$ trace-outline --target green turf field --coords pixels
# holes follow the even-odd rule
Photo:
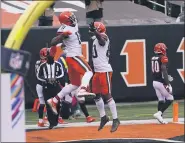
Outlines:
[[[153,115],[157,110],[156,105],[157,107],[157,102],[152,102],[148,103],[147,102],[143,103],[130,103],[132,104],[125,103],[119,104],[117,105],[118,115],[121,121],[122,120],[138,120],[153,119]],[[26,110],[26,124],[36,124],[38,119],[38,114],[35,112],[30,111],[32,110]],[[88,108],[89,114],[95,117],[97,117],[97,120],[99,120],[99,115],[96,107],[94,106],[88,106]],[[184,101],[182,100],[183,101],[178,101],[179,103],[179,117],[184,118]],[[172,118],[172,104],[167,110],[164,115],[164,118]],[[82,122],[84,121],[84,117],[80,117],[79,119],[75,120],[69,120],[66,122]],[[110,117],[111,115],[107,106],[106,109],[107,113]]]

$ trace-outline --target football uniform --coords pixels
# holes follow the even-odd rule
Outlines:
[[[93,93],[97,94],[100,93],[104,95],[110,94],[111,92],[111,85],[112,71],[113,71],[111,66],[109,62],[110,48],[110,43],[109,39],[107,39],[104,46],[101,46],[98,41],[98,39],[94,39],[93,44],[93,50],[92,54],[93,60],[93,64],[95,73],[92,80],[92,89]]]
[[[151,65],[152,71],[152,76],[154,81],[158,81],[159,82],[164,83],[164,79],[162,73],[161,67],[162,63],[166,63],[167,65],[168,61],[168,58],[165,56],[159,57],[161,56],[155,55],[157,56],[152,57],[151,61],[152,67]]]
[[[78,86],[82,85],[81,84],[81,75],[88,71],[91,71],[91,69],[84,57],[83,58],[82,51],[80,35],[78,31],[78,27],[77,23],[74,27],[66,25],[63,24],[59,29],[58,28],[57,34],[63,33],[68,31],[72,33],[69,36],[63,40],[63,45],[64,43],[67,52],[66,53],[66,60],[68,67],[68,68],[69,77],[71,84]]]
[[[70,81],[68,77],[68,66],[65,59],[66,59],[66,56],[64,56],[62,55],[58,60],[58,62],[60,62],[63,65],[63,67],[65,67],[65,69],[64,69],[64,75],[66,80],[65,80],[67,84],[70,84]],[[85,98],[84,97],[81,97],[81,98],[77,97],[77,94],[76,93],[77,93],[77,90],[74,90],[73,92],[71,92],[70,96],[66,96],[65,99],[66,100],[70,103],[72,102],[72,100],[70,100],[70,99],[72,99],[73,96],[75,96],[77,98],[78,101],[85,101]],[[71,102],[69,102],[69,99]]]
[[[164,101],[165,99],[169,100],[173,100],[173,96],[167,91],[164,85],[164,80],[162,72],[161,66],[163,63],[168,64],[168,58],[166,56],[162,56],[156,55],[151,58],[151,66],[152,72],[153,82],[153,86],[156,92],[156,94],[158,98],[159,101]]]

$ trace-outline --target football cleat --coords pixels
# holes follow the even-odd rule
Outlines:
[[[44,122],[39,122],[37,123],[38,127],[47,127]]]
[[[86,122],[89,123],[94,122],[96,119],[91,116],[89,116],[86,118]]]
[[[53,112],[53,113],[57,115],[58,114],[57,109],[57,103],[55,103],[53,102],[53,98],[51,98],[47,100],[48,105],[49,105]]]
[[[105,115],[106,116],[101,117],[100,125],[98,129],[99,132],[101,129],[103,129],[103,127],[107,124],[105,123],[109,122],[109,117]]]
[[[110,132],[115,132],[118,128],[120,124],[120,123],[119,119],[113,119],[112,127],[111,128]]]
[[[164,120],[162,116],[161,117],[162,113],[160,111],[158,112],[153,115],[155,119],[156,118],[159,122],[159,123],[164,124],[168,124],[168,122]]]
[[[96,94],[88,92],[87,91],[86,89],[82,88],[78,91],[77,96],[78,97],[83,97],[90,96],[95,97],[96,95]]]
[[[68,122],[65,122],[60,116],[58,119],[58,123],[61,124],[68,124]]]

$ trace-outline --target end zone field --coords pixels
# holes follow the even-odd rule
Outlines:
[[[156,113],[156,108],[157,102],[133,103],[131,104],[127,103],[117,104],[118,114],[121,121],[121,125],[118,130],[114,133],[110,133],[110,126],[113,122],[109,122],[103,130],[98,132],[97,130],[99,123],[98,111],[95,106],[88,106],[89,113],[98,119],[93,123],[86,123],[83,117],[79,119],[75,120],[68,120],[69,124],[60,125],[56,128],[49,130],[46,128],[38,128],[36,124],[37,122],[37,113],[34,113],[29,110],[26,111],[26,127],[27,131],[26,135],[27,139],[27,142],[61,142],[82,143],[89,142],[93,143],[108,142],[114,143],[120,142],[118,143],[129,142],[176,142],[184,140],[184,101],[179,101],[179,123],[172,123],[172,106],[164,113],[164,118],[171,123],[164,125],[160,125],[153,117],[153,113]],[[108,108],[106,107],[108,115],[111,116],[110,112],[108,112]]]

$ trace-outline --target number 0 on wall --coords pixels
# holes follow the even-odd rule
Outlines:
[[[128,87],[133,87],[146,86],[146,52],[145,43],[145,39],[140,39],[142,40],[126,40],[126,41],[120,54],[121,55],[125,55],[126,57],[126,72],[121,72],[121,74],[125,82]]]

